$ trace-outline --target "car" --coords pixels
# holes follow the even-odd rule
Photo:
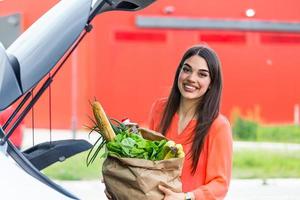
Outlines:
[[[5,110],[18,101],[18,106],[14,109],[6,123],[0,127],[0,156],[1,174],[0,185],[1,189],[0,193],[1,199],[30,199],[50,199],[80,199],[73,192],[67,190],[56,183],[39,171],[58,161],[62,161],[83,151],[90,149],[93,146],[85,140],[77,140],[73,139],[52,141],[41,143],[22,151],[13,144],[11,139],[24,118],[50,85],[65,62],[86,34],[92,30],[92,21],[96,15],[110,11],[136,11],[145,8],[154,2],[154,0],[61,0],[33,24],[23,33],[6,49],[0,44],[0,111]],[[41,84],[37,91],[32,95],[32,89]],[[52,76],[47,76],[50,71]]]

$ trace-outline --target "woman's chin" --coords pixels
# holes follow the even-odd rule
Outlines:
[[[197,100],[201,98],[197,95],[193,94],[182,94],[182,98],[188,100]]]

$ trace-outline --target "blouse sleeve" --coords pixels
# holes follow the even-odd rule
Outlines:
[[[205,184],[193,191],[197,200],[219,200],[224,199],[225,195],[226,195],[228,190],[231,177],[232,163],[232,134],[230,124],[226,119],[226,122],[219,125],[216,129],[215,133],[209,139],[208,144],[208,149],[207,166]]]

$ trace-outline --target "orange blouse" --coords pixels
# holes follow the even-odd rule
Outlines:
[[[185,157],[181,178],[182,182],[183,192],[193,192],[197,200],[218,200],[224,198],[228,190],[231,177],[232,165],[232,134],[230,125],[226,117],[220,114],[213,123],[205,140],[203,148],[200,156],[195,174],[191,174],[192,164],[192,160],[189,155]],[[183,149],[187,155],[193,143],[187,141],[194,135],[194,128],[196,125],[197,120],[191,120],[184,130],[179,135],[178,130],[179,115],[176,113],[173,118],[170,126],[166,134],[167,138],[183,145]],[[158,132],[159,125],[166,102],[166,99],[160,99],[153,104],[150,115],[149,128]]]

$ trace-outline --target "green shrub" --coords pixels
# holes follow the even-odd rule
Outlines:
[[[255,122],[250,120],[244,119],[240,117],[236,117],[235,121],[232,128],[233,128],[233,134],[235,139],[240,140],[254,140],[254,142],[257,138],[257,134],[258,124]]]

